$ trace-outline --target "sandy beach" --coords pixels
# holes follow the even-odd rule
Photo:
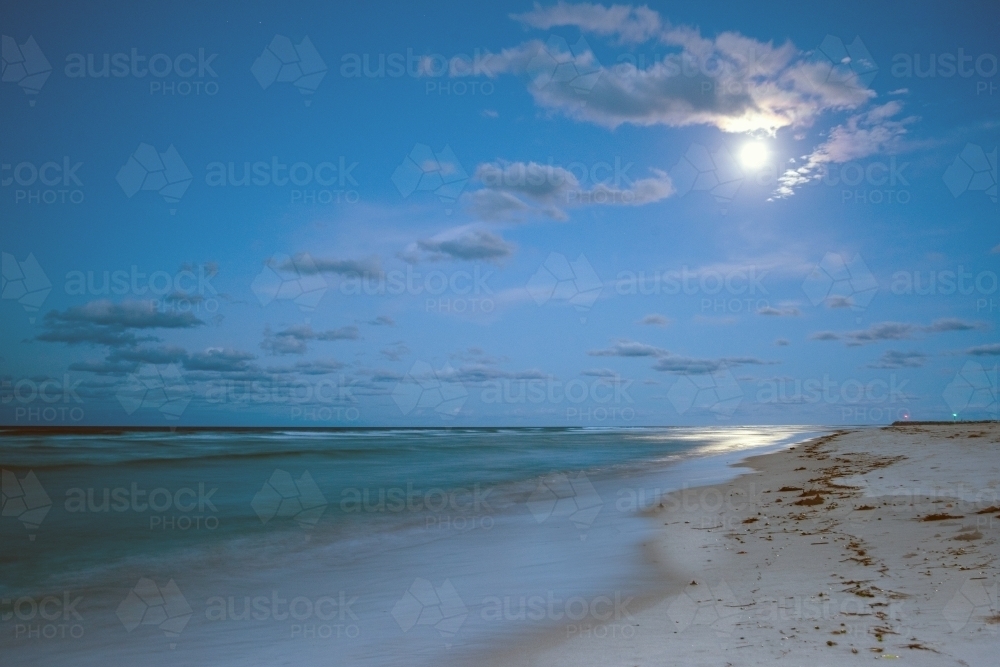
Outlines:
[[[997,596],[1000,514],[1000,425],[995,423],[913,424],[874,429],[845,430],[775,453],[746,459],[750,471],[725,484],[688,489],[665,496],[648,515],[663,526],[658,540],[648,548],[674,592],[603,625],[568,629],[563,637],[501,655],[494,665],[762,665],[766,664],[819,665],[866,664],[875,659],[918,665],[995,665],[1000,629]]]

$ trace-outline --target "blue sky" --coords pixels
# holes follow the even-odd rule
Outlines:
[[[987,3],[842,3],[807,12],[798,4],[605,5],[563,2],[340,6],[324,3],[135,4],[132,8],[68,8],[44,3],[4,7],[0,196],[4,285],[0,339],[0,419],[4,424],[294,425],[298,426],[483,425],[625,426],[650,424],[879,423],[900,419],[997,417],[1000,215],[996,199],[998,126],[997,11]]]

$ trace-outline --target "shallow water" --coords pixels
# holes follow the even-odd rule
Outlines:
[[[144,664],[436,664],[467,661],[469,655],[544,630],[572,634],[598,626],[627,631],[630,598],[656,593],[660,575],[641,555],[652,525],[638,513],[667,491],[733,476],[731,464],[755,448],[775,447],[809,437],[821,428],[725,428],[389,430],[150,433],[74,436],[0,435],[0,456],[8,499],[11,475],[21,490],[31,490],[30,473],[45,492],[27,505],[52,503],[40,523],[28,524],[6,508],[0,524],[0,639],[7,664],[119,664],[129,658]]]

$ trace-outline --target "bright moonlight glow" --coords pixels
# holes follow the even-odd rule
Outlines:
[[[767,160],[768,156],[768,152],[766,146],[761,142],[752,142],[745,145],[742,149],[740,155],[741,162],[745,167],[753,169],[763,166]]]

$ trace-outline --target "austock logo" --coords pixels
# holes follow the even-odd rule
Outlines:
[[[685,631],[692,627],[705,627],[718,637],[731,635],[739,621],[741,613],[741,604],[727,583],[721,579],[714,588],[704,583],[699,585],[694,582],[686,587],[683,593],[675,597],[668,607],[667,614],[679,631]]]
[[[601,75],[601,65],[594,55],[587,41],[581,36],[576,43],[570,46],[565,38],[555,35],[550,35],[547,41],[538,50],[535,56],[528,62],[526,70],[533,86],[540,89],[566,86],[575,93],[581,95],[589,94],[596,85]]]
[[[193,610],[173,579],[161,587],[151,578],[141,578],[117,608],[116,614],[129,634],[141,625],[156,625],[168,639],[176,639],[185,628],[193,614]],[[176,642],[170,641],[170,649],[176,648]]]
[[[997,634],[997,626],[1000,621],[1000,600],[997,581],[993,581],[992,585],[981,579],[967,579],[942,610],[953,631],[957,633],[969,627],[977,632],[985,628],[992,634]]]
[[[288,300],[293,302],[302,312],[309,312],[315,309],[327,290],[328,285],[318,269],[312,257],[307,252],[293,256],[278,254],[267,260],[264,266],[254,279],[251,287],[261,306],[265,307],[274,301]]]
[[[962,151],[944,173],[943,180],[955,199],[966,192],[981,191],[985,193],[994,204],[998,202],[997,186],[998,182],[998,151],[995,147],[989,154],[980,146],[968,143]]]
[[[868,88],[878,72],[878,66],[860,37],[856,35],[852,42],[846,45],[840,37],[827,35],[811,56],[810,61],[816,68],[812,81],[815,87],[822,89],[840,87],[845,89],[861,91]]]
[[[670,176],[679,196],[684,196],[693,191],[707,191],[724,210],[733,201],[744,180],[744,174],[729,151],[723,146],[712,153],[702,144],[693,143],[670,171]]]
[[[1000,409],[1000,389],[998,389],[998,367],[986,368],[976,362],[968,361],[947,386],[943,392],[943,398],[955,416],[969,412],[980,412],[991,413],[995,419]]]
[[[560,473],[549,476],[541,480],[535,490],[529,497],[526,504],[538,524],[553,518],[565,518],[572,522],[580,531],[585,531],[591,526],[603,507],[603,501],[585,473],[581,472],[571,475]],[[580,532],[580,539],[585,540],[586,532]]]
[[[742,401],[744,394],[739,384],[728,368],[723,367],[709,373],[687,374],[680,377],[671,387],[667,394],[668,399],[678,413],[682,415],[691,410],[706,410],[715,415],[717,419],[725,419],[732,416]]]
[[[214,81],[218,76],[213,67],[214,60],[218,57],[218,53],[206,53],[205,48],[198,48],[197,53],[183,52],[173,56],[163,52],[150,55],[142,55],[137,47],[132,47],[128,52],[104,53],[71,53],[66,56],[65,77],[72,79],[122,79],[128,77],[135,79],[151,78],[149,89],[150,95],[159,94],[164,96],[215,95],[219,92],[218,82]]]
[[[435,587],[428,579],[416,578],[404,595],[394,606],[391,613],[401,630],[406,633],[418,625],[431,625],[443,639],[452,639],[460,629],[469,613],[468,609],[450,580],[444,580],[440,587]]]
[[[177,204],[183,196],[193,180],[193,176],[174,146],[170,144],[165,152],[159,153],[153,145],[141,143],[118,172],[116,179],[126,196],[131,198],[140,191],[156,191],[168,204]],[[176,208],[170,208],[171,215],[176,212]]]
[[[310,106],[311,102],[308,96],[314,95],[327,72],[327,66],[307,35],[298,44],[294,44],[291,39],[283,35],[276,35],[252,65],[251,71],[263,90],[275,83],[290,83],[305,97],[304,101],[305,106]]]
[[[14,186],[14,204],[52,205],[68,203],[78,205],[84,202],[83,184],[77,173],[83,165],[83,161],[75,161],[65,154],[61,160],[55,159],[39,163],[28,161],[5,163],[0,164],[0,187],[6,188]]]
[[[919,79],[932,78],[949,79],[957,76],[963,79],[969,79],[975,76],[976,95],[992,95],[997,89],[996,83],[990,80],[998,74],[998,57],[992,52],[967,54],[964,48],[959,47],[955,52],[931,53],[898,53],[893,56],[891,72],[893,77],[909,79],[915,77]]]
[[[61,379],[53,377],[13,378],[0,376],[0,405],[13,407],[14,422],[42,422],[55,423],[80,422],[84,417],[83,401],[77,392],[77,387],[84,381],[80,380],[73,381],[68,373],[64,373]]]
[[[849,261],[843,256],[833,253],[826,253],[820,262],[804,280],[802,288],[806,295],[814,306],[823,303],[832,308],[849,308],[856,311],[862,311],[868,307],[879,288],[878,282],[859,254],[855,254]]]
[[[445,212],[449,214],[469,180],[468,174],[448,144],[439,152],[435,152],[427,145],[417,143],[397,167],[390,179],[404,199],[417,192],[433,192],[444,205],[449,206]]]
[[[61,596],[53,594],[40,597],[24,595],[14,599],[0,598],[0,623],[14,621],[14,639],[23,640],[81,639],[85,633],[82,614],[76,608],[83,601],[83,596],[76,596],[70,591],[64,590]]]
[[[581,254],[571,263],[565,255],[552,252],[527,282],[526,289],[537,305],[541,306],[550,301],[566,301],[581,314],[580,320],[582,324],[586,322],[585,314],[591,309],[603,290],[604,285],[585,256]]]
[[[23,90],[28,97],[29,106],[35,106],[35,98],[40,92],[52,70],[51,66],[39,47],[33,36],[29,36],[25,42],[19,45],[14,37],[4,35],[0,37],[2,73],[0,77],[4,83],[15,83]]]
[[[127,414],[131,415],[141,408],[150,408],[157,409],[165,419],[173,421],[179,419],[189,405],[193,392],[174,363],[163,366],[151,364],[141,364],[134,373],[130,373],[125,383],[116,393],[116,397]]]
[[[263,524],[277,517],[293,519],[302,529],[310,529],[315,527],[328,506],[328,502],[307,470],[296,480],[286,471],[277,468],[251,501],[251,505]]]
[[[0,297],[4,300],[16,300],[29,315],[30,324],[35,324],[35,315],[40,309],[51,290],[52,285],[42,268],[33,254],[29,253],[24,261],[18,261],[14,255],[4,252],[0,257]]]
[[[23,478],[19,480],[14,472],[6,469],[0,471],[0,516],[7,517],[13,517],[20,521],[29,532],[29,541],[35,541],[35,533],[38,529],[51,508],[52,502],[33,471],[28,471]]]
[[[245,596],[241,599],[235,596],[212,596],[205,603],[205,619],[211,622],[230,622],[287,623],[291,638],[309,639],[354,638],[360,636],[360,628],[357,624],[358,617],[351,607],[358,601],[358,596],[350,596],[344,591],[340,591],[336,597],[325,595],[317,597],[295,596],[290,599],[282,597],[277,590],[271,590],[269,595]]]
[[[431,410],[442,418],[449,419],[457,417],[468,397],[468,393],[463,384],[454,377],[455,371],[447,364],[437,371],[429,363],[417,361],[393,390],[392,397],[403,415],[418,414]]]

